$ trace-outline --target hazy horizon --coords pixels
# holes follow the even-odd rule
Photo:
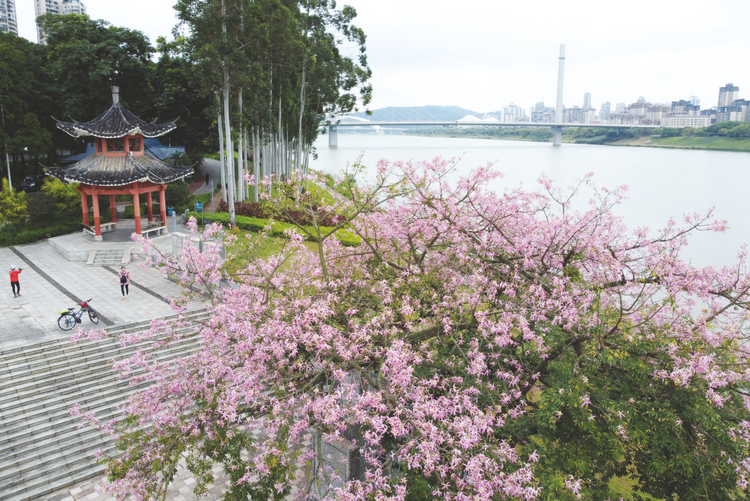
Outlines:
[[[555,106],[559,43],[566,43],[565,107],[582,106],[584,91],[592,94],[592,105],[598,110],[603,102],[631,104],[641,95],[651,102],[665,102],[697,96],[703,109],[716,105],[719,87],[731,82],[740,87],[740,97],[750,98],[750,68],[744,63],[749,53],[745,26],[750,16],[750,1],[730,0],[718,6],[707,1],[659,2],[635,0],[623,8],[592,0],[550,1],[512,4],[487,0],[469,0],[458,4],[441,0],[346,0],[338,3],[352,5],[359,13],[355,23],[367,33],[367,57],[373,72],[373,102],[367,107],[372,110],[393,106],[451,105],[485,113],[499,110],[512,102],[527,109],[538,101]],[[154,44],[156,36],[169,36],[177,23],[172,0],[129,0],[127,9],[110,0],[84,0],[90,17],[144,32]],[[17,2],[19,34],[36,43],[33,1]],[[342,50],[354,56],[353,47],[342,43]]]

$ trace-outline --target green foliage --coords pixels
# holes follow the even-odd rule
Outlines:
[[[745,123],[737,126],[729,130],[727,134],[728,137],[743,138],[750,138],[750,124]]]
[[[19,221],[26,217],[27,213],[27,198],[25,192],[16,192],[11,190],[7,178],[2,178],[2,190],[0,190],[0,224]]]
[[[79,183],[65,183],[51,176],[46,176],[42,190],[53,202],[57,210],[61,212],[74,213],[81,211],[81,195],[78,189]]]
[[[44,49],[12,34],[0,32],[0,107],[5,121],[0,121],[0,158],[5,159],[5,153],[20,159],[22,166],[25,161],[22,153],[35,156],[45,153],[51,146],[51,133],[42,126],[39,117],[48,116],[49,108],[44,106],[51,103],[45,88],[44,59]],[[13,175],[20,176],[22,170],[16,167]]]
[[[7,225],[0,228],[0,247],[5,247],[33,243],[48,238],[80,231],[81,229],[81,223],[80,219],[68,221],[58,221],[48,225],[39,227],[25,225],[21,223]]]
[[[36,224],[51,220],[59,213],[54,198],[43,192],[28,197],[28,216],[31,223]]]
[[[169,183],[165,191],[165,203],[167,207],[174,207],[175,211],[181,212],[190,205],[191,194],[188,189],[188,185],[183,181],[176,181],[178,182]]]
[[[604,500],[617,494],[610,490],[610,479],[631,476],[635,481],[633,493],[646,493],[657,498],[730,500],[725,493],[734,492],[734,466],[713,460],[723,452],[741,455],[740,445],[729,438],[728,429],[735,425],[734,417],[741,413],[743,402],[732,401],[719,408],[706,400],[707,382],[694,382],[687,388],[653,378],[654,370],[670,370],[672,361],[658,346],[659,341],[637,338],[628,340],[626,335],[620,339],[592,342],[567,352],[550,363],[538,381],[546,389],[531,400],[535,406],[512,430],[521,441],[524,434],[534,437],[526,448],[529,454],[536,449],[541,458],[537,472],[542,484],[549,486],[542,499],[565,499],[566,493],[562,483],[563,471],[586,480],[586,488],[597,494],[588,499]],[[587,334],[590,339],[604,339],[605,334],[594,331]],[[551,332],[549,337],[564,336],[563,332]],[[620,425],[625,436],[617,436]],[[591,405],[581,404],[587,396]]]
[[[307,240],[315,242],[317,239],[315,228],[308,226],[299,226],[287,223],[273,221],[270,219],[264,219],[242,216],[236,216],[235,219],[236,226],[243,230],[258,233],[265,231],[266,227],[270,226],[269,236],[286,238],[284,232],[288,229],[294,229],[299,233],[304,234]],[[219,223],[225,226],[229,226],[229,214],[219,212],[212,214],[201,214],[194,212],[189,212],[188,217],[195,217],[199,223],[203,220],[207,223],[214,222]],[[360,245],[361,241],[357,236],[348,231],[342,229],[335,232],[335,236],[343,246],[356,246]],[[326,227],[321,227],[321,232],[325,233],[333,229]]]
[[[750,138],[732,137],[672,137],[668,138],[652,138],[652,145],[657,146],[691,149],[720,150],[725,151],[750,151]]]
[[[123,213],[123,219],[135,219],[134,206],[130,205],[124,208]],[[147,205],[140,205],[140,214],[141,218],[147,217]],[[160,213],[160,208],[159,204],[153,204],[153,214],[156,215]]]
[[[38,19],[41,28],[46,31],[50,74],[56,83],[60,98],[59,109],[55,110],[59,117],[71,117],[81,120],[89,120],[97,116],[112,105],[110,85],[120,85],[120,96],[122,104],[139,116],[150,110],[152,89],[151,80],[152,66],[151,57],[153,50],[143,32],[112,26],[104,20],[92,20],[87,15],[62,15],[45,14]]]

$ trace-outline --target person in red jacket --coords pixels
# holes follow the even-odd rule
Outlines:
[[[18,277],[22,270],[21,268],[16,269],[14,266],[10,266],[10,273],[9,271],[11,286],[15,297],[21,296],[20,289],[20,283]]]

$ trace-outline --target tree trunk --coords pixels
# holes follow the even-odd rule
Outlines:
[[[220,157],[221,179],[222,199],[226,201],[227,200],[226,179],[225,171],[226,169],[225,156],[223,134],[223,129],[221,110],[219,110],[217,122],[218,126],[219,139]]]
[[[227,197],[229,216],[229,222],[232,227],[235,223],[235,210],[234,206],[235,200],[235,183],[234,160],[234,152],[232,144],[231,132],[229,96],[230,96],[230,87],[227,56],[224,55],[223,85],[222,87],[224,107],[224,122],[226,141],[228,182]],[[225,1],[222,0],[222,30],[226,42],[226,18]]]

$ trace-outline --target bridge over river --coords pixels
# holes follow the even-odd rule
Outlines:
[[[384,127],[415,126],[434,127],[438,126],[455,127],[461,126],[466,127],[478,126],[487,127],[550,127],[553,132],[553,146],[560,146],[562,142],[562,129],[568,127],[614,128],[618,130],[629,128],[656,128],[660,126],[652,125],[591,124],[587,123],[563,123],[563,98],[565,55],[565,45],[561,43],[558,67],[557,90],[557,96],[555,112],[555,119],[553,123],[537,122],[503,122],[491,120],[469,121],[462,120],[456,121],[424,121],[372,122],[364,118],[348,116],[331,117],[327,125],[329,137],[329,148],[336,148],[338,144],[338,128],[367,127],[379,128]]]
[[[357,128],[370,127],[378,129],[382,127],[412,127],[416,126],[431,127],[443,126],[448,127],[472,127],[476,126],[489,127],[549,127],[555,132],[553,146],[560,146],[561,141],[561,132],[563,128],[579,127],[617,129],[638,128],[660,128],[656,125],[634,125],[566,123],[522,122],[478,121],[387,121],[372,122],[365,119],[359,119],[355,122],[342,122],[328,124],[329,147],[333,148],[338,147],[338,128]],[[355,117],[340,117],[341,120]],[[560,134],[560,138],[558,140],[558,130]]]

